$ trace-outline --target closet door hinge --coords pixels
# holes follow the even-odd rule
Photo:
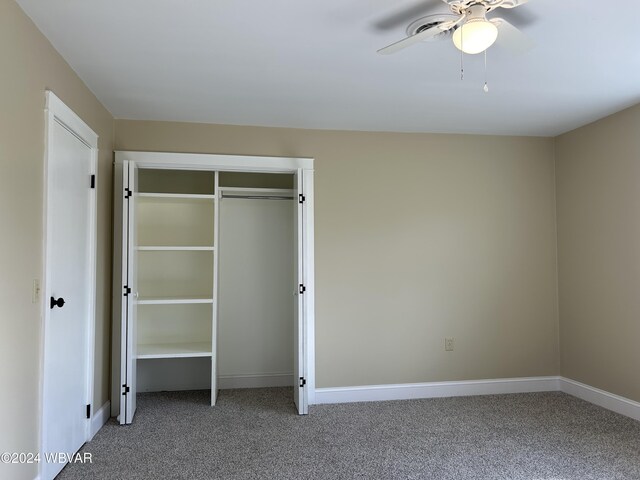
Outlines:
[[[129,188],[125,188],[125,193],[124,198],[127,199],[131,197],[132,196],[132,192]]]
[[[92,405],[88,404],[86,406],[86,418],[89,419],[91,418],[91,406]]]
[[[301,284],[299,286],[299,293],[301,294],[305,294],[303,293],[307,290],[306,289],[305,285]]]
[[[122,385],[123,389],[122,395],[128,395],[126,394],[130,392],[130,387],[128,385],[124,384]]]
[[[306,201],[306,199],[305,195],[301,194],[299,194],[299,203],[302,204]]]
[[[131,288],[126,285],[122,288],[124,288],[124,294],[122,295],[127,296],[131,293]]]
[[[300,381],[299,385],[300,387],[304,387],[306,384],[306,379],[304,377],[300,377],[299,379]]]
[[[96,178],[95,174],[92,174],[90,177],[90,187],[91,189],[95,189],[95,182]]]

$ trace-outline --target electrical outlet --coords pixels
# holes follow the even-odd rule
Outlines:
[[[445,351],[453,351],[454,349],[454,338],[445,338]]]
[[[33,281],[32,298],[32,302],[33,304],[37,304],[39,302],[40,298],[40,292],[41,292],[40,288],[40,284],[38,279],[34,279]]]

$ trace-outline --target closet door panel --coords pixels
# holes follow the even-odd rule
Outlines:
[[[114,406],[112,414],[116,415],[120,424],[131,423],[136,409],[136,311],[137,307],[136,296],[137,288],[135,211],[137,167],[133,162],[125,161],[114,164],[114,260],[113,283],[113,300],[112,377],[112,401]]]
[[[130,192],[127,199],[128,203],[128,226],[127,253],[128,257],[127,264],[128,269],[127,280],[127,316],[126,339],[126,381],[125,394],[126,410],[125,423],[130,424],[133,420],[137,406],[137,328],[138,269],[136,252],[137,239],[136,216],[136,204],[138,188],[137,176],[138,170],[137,165],[133,162],[128,162],[128,187]]]
[[[126,283],[127,261],[127,221],[128,212],[126,208],[125,191],[126,186],[123,164],[119,162],[114,165],[114,183],[113,196],[114,200],[113,255],[113,275],[112,290],[113,294],[112,311],[112,375],[111,398],[111,415],[117,417],[120,423],[124,423],[125,400],[122,395],[122,386],[126,381],[126,369],[125,364],[123,339],[126,334],[126,299],[123,295],[123,287]],[[122,411],[123,416],[119,417]]]
[[[304,353],[304,264],[303,237],[304,215],[304,186],[302,172],[298,171],[294,177],[296,204],[292,213],[293,225],[292,240],[295,248],[293,271],[294,278],[292,287],[294,292],[294,304],[292,308],[294,332],[293,344],[294,364],[293,380],[294,384],[294,402],[299,414],[308,414],[308,408],[306,399]]]
[[[220,224],[220,192],[219,188],[220,176],[220,172],[215,172],[213,180],[214,196],[214,245],[216,249],[213,253],[213,279],[214,287],[212,292],[213,298],[213,305],[211,321],[212,321],[212,329],[211,340],[212,350],[210,380],[211,389],[210,406],[215,406],[217,401],[218,389],[218,316],[219,282],[219,260],[220,256],[219,252]]]

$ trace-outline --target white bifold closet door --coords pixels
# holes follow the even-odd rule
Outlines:
[[[114,207],[122,215],[121,222],[115,221],[113,227],[117,229],[114,246],[114,289],[121,290],[121,295],[114,294],[114,309],[119,308],[121,321],[114,324],[112,343],[120,348],[120,357],[113,371],[115,387],[113,392],[118,392],[119,413],[118,420],[120,424],[128,424],[132,423],[136,408],[136,363],[137,351],[136,332],[137,294],[136,237],[137,233],[136,217],[137,167],[134,162],[125,161],[114,165],[115,198]]]
[[[299,414],[308,414],[308,387],[306,387],[306,366],[304,362],[305,356],[306,333],[305,320],[305,298],[304,293],[306,289],[305,281],[304,260],[306,254],[305,249],[305,238],[304,234],[305,214],[307,203],[305,193],[305,178],[299,170],[294,176],[295,197],[294,202],[295,207],[292,213],[293,219],[293,234],[296,253],[294,257],[294,293],[293,317],[294,331],[294,402]]]

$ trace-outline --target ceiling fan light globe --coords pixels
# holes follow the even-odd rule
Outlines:
[[[453,35],[453,43],[458,49],[468,54],[477,54],[483,52],[491,46],[496,41],[498,34],[498,29],[493,23],[484,19],[468,21],[455,31]]]

